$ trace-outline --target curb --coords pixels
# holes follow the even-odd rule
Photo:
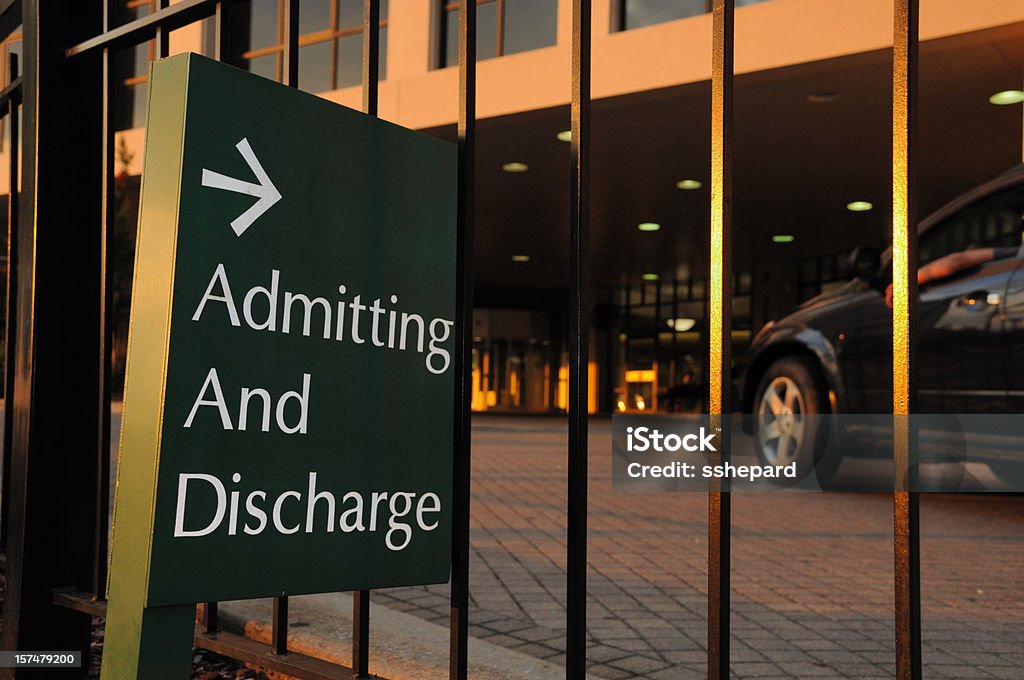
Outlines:
[[[396,680],[447,680],[449,676],[449,628],[375,604],[371,609],[370,626],[370,672],[378,677]],[[294,596],[289,598],[290,620],[288,646],[291,650],[351,667],[352,596],[344,592],[320,595]],[[564,677],[565,667],[481,640],[469,637],[469,677],[484,680],[559,680]],[[219,613],[223,628],[263,642],[270,642],[271,600],[247,600],[221,603]]]

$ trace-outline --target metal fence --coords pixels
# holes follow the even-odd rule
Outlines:
[[[0,649],[90,649],[90,616],[104,616],[108,545],[112,314],[110,254],[114,236],[114,51],[156,39],[157,56],[167,56],[169,32],[211,17],[214,23],[215,57],[227,59],[229,0],[160,0],[156,13],[115,28],[109,0],[0,0],[0,39],[24,27],[24,73],[12,72],[10,85],[0,93],[0,114],[10,117],[12,146],[9,212],[3,518],[7,578]],[[587,529],[588,262],[587,251],[590,146],[591,0],[572,0],[570,249],[568,495],[566,677],[580,680],[586,673]],[[450,665],[450,678],[467,677],[469,574],[470,435],[476,66],[476,0],[459,0],[458,226],[456,398]],[[911,413],[914,404],[916,265],[914,186],[918,0],[895,0],[893,93],[894,415]],[[713,0],[712,118],[709,334],[709,402],[712,416],[730,413],[730,389],[734,0]],[[353,666],[351,670],[287,650],[288,599],[274,599],[272,643],[267,645],[217,629],[217,603],[206,603],[194,644],[269,669],[304,678],[368,677],[370,592],[354,595]],[[895,438],[894,534],[896,668],[901,680],[921,677],[917,497],[905,490],[910,441],[904,425]],[[730,601],[730,494],[717,486],[709,492],[708,677],[719,680],[729,677]],[[380,1],[363,0],[363,111],[376,116]],[[298,77],[298,0],[285,0],[284,83],[295,88]],[[18,107],[25,122],[19,138]]]

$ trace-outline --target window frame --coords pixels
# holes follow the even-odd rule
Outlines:
[[[338,86],[338,43],[340,39],[363,34],[363,25],[339,28],[339,0],[332,0],[330,8],[330,27],[298,35],[298,45],[301,52],[301,48],[332,41],[330,68],[330,91],[348,86]],[[275,55],[275,79],[279,82],[283,81],[284,28],[284,14],[286,10],[286,0],[277,0],[278,6],[277,31],[277,40],[276,44],[231,55],[232,61],[239,60],[249,61],[266,56]],[[381,30],[388,29],[389,19],[382,16],[378,25]],[[380,80],[386,80],[386,65],[380,72]]]
[[[641,27],[631,28],[627,27],[626,20],[627,6],[630,0],[611,0],[612,20],[612,28],[613,32],[621,32],[646,27],[647,25]],[[713,0],[704,0],[704,11],[700,13],[652,24],[647,24],[651,26],[701,15],[709,13],[713,11]]]
[[[10,67],[11,46],[17,43],[23,43],[23,31],[19,28],[0,42],[0,69],[2,69],[2,73],[0,73],[0,82],[5,87],[12,83]],[[5,144],[5,136],[9,131],[9,127],[6,116],[0,118],[0,153],[9,153],[10,149],[7,142]],[[19,71],[24,71],[24,62],[19,63]]]
[[[956,210],[936,221],[919,235],[919,267],[951,253],[970,248],[1006,247],[998,243],[1003,237],[1017,242],[1009,245],[1016,245],[1019,254],[1024,245],[1024,220],[1018,218],[1016,228],[1017,237],[1013,238],[1014,234],[1012,216],[1009,230],[996,230],[991,239],[984,233],[978,234],[977,243],[973,241],[969,228],[970,221],[983,219],[979,229],[986,228],[988,217],[1005,211],[1009,215],[1016,215],[1018,211],[1011,211],[1008,206],[1017,198],[1024,200],[1024,184],[1009,186],[993,192]],[[928,252],[930,241],[936,241],[936,254]]]
[[[626,27],[626,17],[627,5],[632,0],[611,0],[611,28],[612,32],[620,32],[658,25],[672,21],[677,21],[702,15],[711,13],[713,10],[713,0],[704,0],[704,11],[699,13],[667,20],[633,28]],[[754,4],[759,4],[768,0],[749,0],[747,3],[740,0],[736,4],[736,9]]]
[[[451,0],[437,0],[437,10],[434,14],[439,38],[436,42],[437,48],[437,56],[434,62],[436,70],[457,66],[457,63],[446,63],[448,43],[451,38],[448,34],[448,14],[459,9],[459,2]],[[496,32],[495,39],[496,53],[492,56],[482,57],[478,54],[478,60],[497,58],[521,52],[507,53],[505,47],[506,39],[505,32],[507,0],[475,0],[479,11],[480,6],[493,4],[497,5]],[[557,44],[557,24],[556,27],[556,41],[550,45],[543,46],[550,47]]]
[[[155,40],[149,40],[128,49],[133,50],[145,45],[147,56],[144,70],[139,67],[143,65],[132,63],[134,74],[123,78],[116,82],[116,86],[123,91],[121,93],[120,106],[126,102],[132,102],[132,107],[129,118],[126,123],[126,127],[118,128],[118,131],[136,128],[136,117],[137,113],[134,108],[135,88],[148,85],[148,64],[157,58],[157,48]],[[118,7],[117,11],[129,13],[145,8],[147,15],[157,11],[157,0],[117,0]],[[113,59],[124,58],[123,55],[115,55]],[[128,22],[135,19],[129,17]]]

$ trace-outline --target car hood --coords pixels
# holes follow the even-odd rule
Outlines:
[[[789,314],[777,320],[768,322],[756,335],[752,343],[753,349],[759,346],[770,338],[798,334],[816,318],[832,312],[836,307],[848,304],[852,298],[875,294],[873,287],[863,280],[858,278],[850,281],[840,287],[814,297],[804,302]]]
[[[809,299],[798,306],[797,311],[814,309],[824,305],[829,306],[839,299],[848,297],[852,294],[862,292],[870,287],[861,278],[856,278],[833,290],[818,295]]]

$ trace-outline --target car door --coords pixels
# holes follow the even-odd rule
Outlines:
[[[1010,362],[1004,335],[1004,319],[1010,278],[1018,266],[1021,241],[1021,212],[1024,207],[1024,187],[1016,186],[981,199],[928,229],[921,237],[919,245],[920,265],[925,265],[949,254],[977,249],[990,249],[995,259],[921,286],[918,310],[918,359],[919,413],[997,413],[1009,411],[1007,373]]]
[[[1004,307],[1004,333],[1007,357],[1007,391],[1008,413],[1024,413],[1024,260],[1018,259],[1017,266],[1011,275],[1005,296]]]
[[[1018,411],[1024,404],[1024,272],[1016,273],[1010,285],[1011,274],[1018,270],[1024,188],[1018,185],[983,197],[925,227],[919,241],[919,263],[922,267],[952,253],[978,248],[994,248],[997,259],[921,285],[918,310],[918,413],[992,413]],[[892,407],[892,314],[880,290],[869,290],[853,298],[843,318],[843,331],[838,335],[839,355],[850,413],[888,413]],[[1011,409],[1011,389],[1017,406]]]
[[[893,400],[892,379],[892,310],[886,305],[884,294],[876,288],[868,288],[852,297],[843,312],[836,341],[845,394],[846,407],[851,414],[891,413]]]
[[[959,276],[923,287],[918,307],[919,335],[918,361],[919,411],[923,413],[998,413],[1007,411],[1006,357],[1002,341],[1003,320],[1002,316],[1003,302],[1009,277],[1018,263],[1015,258],[987,263]]]

